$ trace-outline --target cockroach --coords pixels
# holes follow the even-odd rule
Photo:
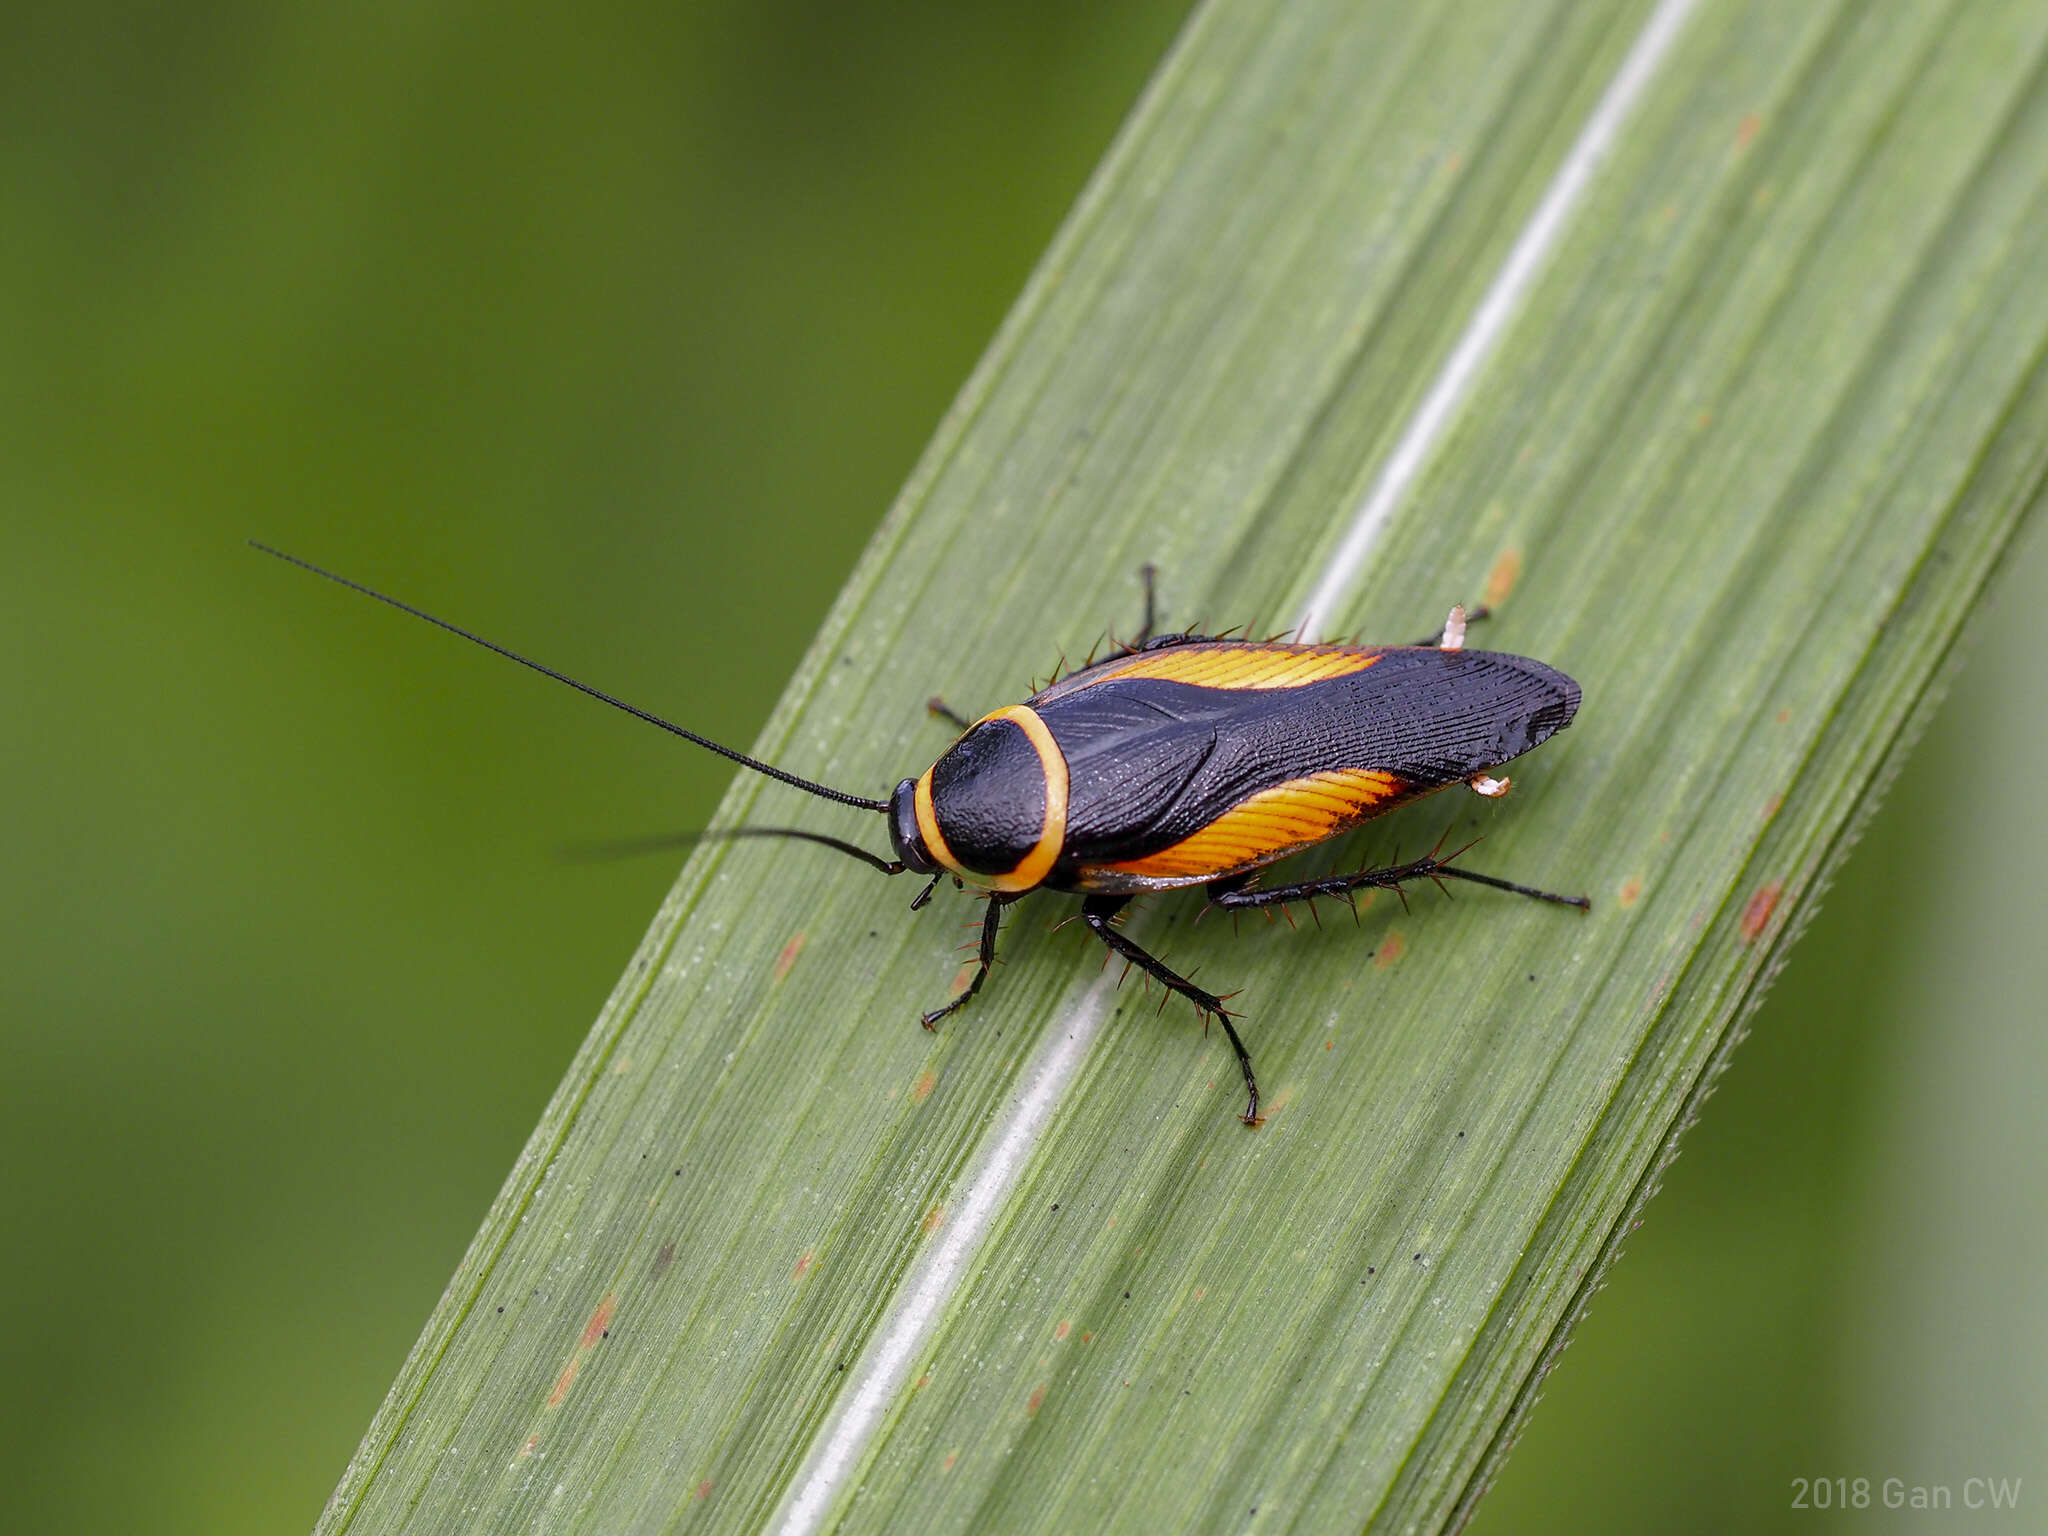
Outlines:
[[[738,827],[708,836],[793,838],[835,849],[891,877],[906,872],[930,877],[909,906],[920,910],[943,879],[986,897],[976,970],[964,990],[920,1017],[928,1030],[978,996],[994,962],[1001,914],[1024,895],[1042,889],[1081,896],[1080,917],[1107,949],[1220,1023],[1235,1053],[1248,1095],[1243,1122],[1260,1123],[1257,1077],[1227,1002],[1174,971],[1118,929],[1116,917],[1138,894],[1202,885],[1212,907],[1239,912],[1449,877],[1584,911],[1591,903],[1469,870],[1439,851],[1407,862],[1271,886],[1254,884],[1260,870],[1429,793],[1461,783],[1488,797],[1506,794],[1511,781],[1493,773],[1571,724],[1582,695],[1576,681],[1529,657],[1464,648],[1466,612],[1454,606],[1441,633],[1404,646],[1263,642],[1191,632],[1156,633],[1153,568],[1144,567],[1145,614],[1138,636],[1025,698],[969,721],[935,697],[928,706],[961,734],[920,776],[902,779],[885,799],[829,787],[716,742],[402,601],[254,540],[254,548],[425,621],[752,770],[830,802],[884,815],[895,857],[888,860],[846,839],[794,827]]]

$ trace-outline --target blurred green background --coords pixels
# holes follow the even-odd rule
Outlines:
[[[569,868],[559,844],[700,823],[728,775],[715,762],[243,550],[249,534],[339,565],[730,741],[755,732],[864,541],[1182,18],[1179,1],[494,7],[411,1],[391,6],[17,4],[0,13],[0,622],[5,624],[5,922],[0,924],[0,1307],[0,1526],[25,1531],[276,1532],[310,1525],[549,1092],[652,913],[677,861]],[[1726,1530],[1908,1520],[1792,1510],[1794,1477],[1950,1484],[1980,1475],[2026,1478],[2020,1516],[1972,1516],[1969,1529],[2036,1529],[2048,1488],[2048,1327],[2037,1301],[2048,1258],[2041,897],[2048,812],[2030,780],[2048,742],[2048,550],[2017,560],[1972,665],[1841,879],[1573,1347],[1477,1528]]]

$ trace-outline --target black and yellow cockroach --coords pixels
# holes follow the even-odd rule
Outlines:
[[[928,769],[875,799],[832,788],[727,747],[392,597],[254,540],[254,548],[423,620],[757,772],[820,798],[886,816],[894,859],[831,835],[788,827],[738,827],[703,836],[796,838],[847,854],[888,876],[908,872],[931,877],[909,905],[918,911],[945,878],[986,896],[976,971],[962,992],[921,1016],[929,1029],[977,996],[992,967],[1002,912],[1036,889],[1079,894],[1082,920],[1107,948],[1223,1026],[1249,1093],[1243,1122],[1259,1123],[1259,1094],[1251,1060],[1225,1001],[1169,968],[1116,927],[1117,915],[1139,894],[1202,885],[1212,906],[1235,912],[1449,877],[1584,911],[1591,903],[1454,866],[1458,852],[1263,888],[1252,883],[1260,870],[1431,792],[1461,783],[1488,797],[1505,794],[1510,781],[1492,774],[1571,723],[1582,693],[1570,676],[1528,657],[1464,649],[1466,613],[1454,607],[1441,634],[1401,647],[1263,642],[1194,633],[1156,633],[1153,570],[1144,567],[1145,620],[1137,636],[1029,696],[970,721],[934,697],[928,707],[962,734]]]

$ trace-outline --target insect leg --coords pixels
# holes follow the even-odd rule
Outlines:
[[[1250,1056],[1220,999],[1183,978],[1112,926],[1111,920],[1130,898],[1121,896],[1089,896],[1083,901],[1082,918],[1111,952],[1136,965],[1171,990],[1190,1000],[1202,1014],[1216,1018],[1221,1024],[1238,1059],[1248,1094],[1248,1104],[1241,1117],[1248,1126],[1259,1124],[1259,1094]]]
[[[1484,605],[1479,605],[1468,610],[1463,617],[1467,624],[1483,621],[1491,617],[1491,609]],[[1442,638],[1441,629],[1410,643],[1417,647],[1438,647]]]
[[[1322,896],[1338,896],[1360,889],[1398,889],[1411,880],[1454,878],[1589,912],[1590,900],[1582,896],[1566,896],[1453,866],[1454,854],[1442,857],[1431,855],[1400,865],[1323,877],[1278,887],[1247,889],[1212,883],[1207,892],[1212,905],[1229,910],[1245,910]]]
[[[1140,567],[1139,573],[1144,592],[1144,615],[1140,632],[1129,648],[1134,650],[1143,648],[1152,635],[1155,627],[1156,607],[1155,593],[1156,567],[1148,561]]]
[[[947,721],[963,732],[971,728],[972,723],[949,706],[940,696],[934,695],[927,700],[926,707],[931,714]]]
[[[967,1004],[980,990],[989,973],[995,957],[995,945],[1002,910],[1015,897],[992,893],[988,900],[980,941],[978,969],[966,989],[943,1006],[923,1013],[920,1019],[927,1030],[935,1030],[938,1022]]]

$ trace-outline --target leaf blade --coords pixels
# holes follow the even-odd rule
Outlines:
[[[1228,1120],[1228,1058],[1125,1010],[1056,1119],[866,1463],[848,1525],[1220,1522],[1234,1504],[1309,1523],[1438,1524],[1469,1505],[1551,1350],[1807,895],[1919,704],[2041,477],[2039,261],[2040,35],[2005,36],[2008,20],[1813,12],[1790,38],[1762,7],[1708,6],[1653,104],[1421,492],[1378,553],[1357,606],[1413,629],[1513,564],[1498,643],[1565,663],[1605,705],[1544,751],[1482,847],[1488,868],[1606,884],[1592,925],[1483,897],[1398,918],[1378,902],[1362,936],[1256,932],[1229,948],[1165,902],[1141,930],[1250,987],[1274,1120],[1251,1142]],[[928,612],[946,615],[943,686],[997,699],[1047,625],[1129,608],[1138,561],[1160,557],[1169,593],[1285,613],[1305,585],[1300,550],[1321,548],[1457,327],[1473,284],[1533,198],[1639,7],[1558,15],[1438,8],[1393,27],[1386,13],[1218,4],[1198,20],[875,543],[765,735],[775,759],[856,786],[936,749],[918,719]],[[891,1028],[942,974],[948,936],[874,909],[871,875],[822,869],[799,901],[768,850],[732,846],[694,858],[402,1378],[331,1523],[457,1526],[480,1508],[568,1524],[757,1524],[772,1512],[980,1148],[1038,1037],[1075,1006],[1086,935],[1010,931],[999,988],[935,1043]],[[1382,142],[1391,121],[1470,158],[1470,178],[1414,169]],[[1285,107],[1313,150],[1290,158],[1257,131]],[[1742,99],[1784,106],[1783,139],[1743,127]],[[473,1481],[441,1471],[451,1453],[503,1461]],[[1337,87],[1360,78],[1388,85],[1368,110]],[[1656,201],[1676,186],[1698,196],[1666,221]],[[1384,168],[1362,198],[1344,177],[1361,163]],[[728,816],[772,791],[736,785]]]

